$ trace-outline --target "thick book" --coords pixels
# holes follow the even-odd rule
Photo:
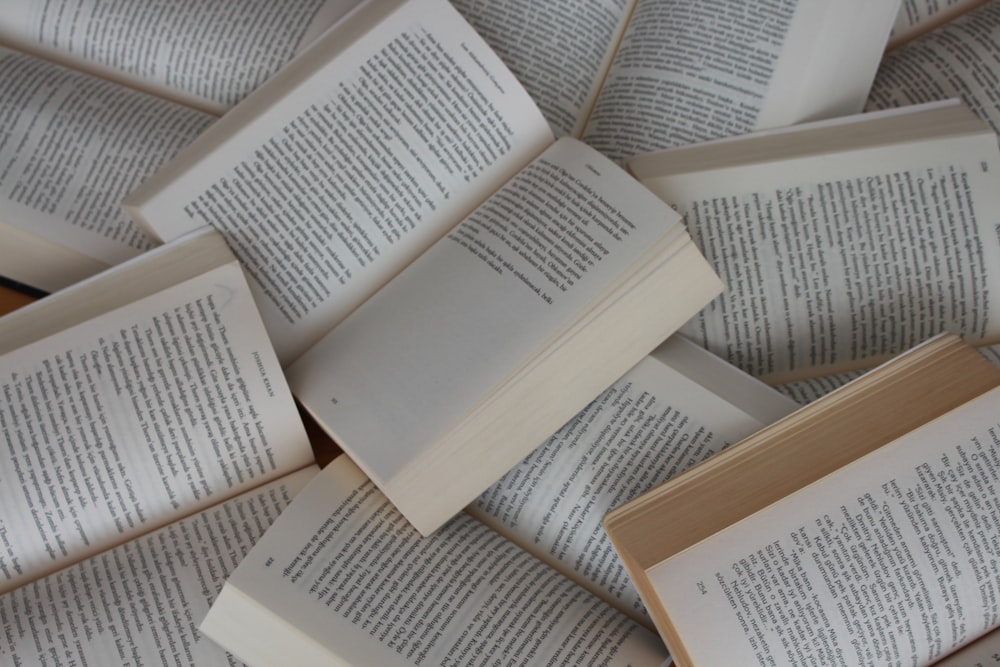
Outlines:
[[[891,108],[958,97],[1000,134],[1000,102],[997,73],[1000,69],[1000,1],[954,0],[947,3],[955,11],[943,11],[945,21],[936,22],[930,30],[900,44],[884,56],[872,85],[865,108],[871,110]]]
[[[743,369],[774,384],[871,367],[943,330],[956,332],[975,344],[994,344],[1000,335],[998,293],[990,287],[1000,274],[1000,241],[995,232],[1000,201],[1000,155],[995,133],[965,106],[953,100],[822,121],[639,156],[628,162],[636,177],[681,213],[689,231],[728,289],[686,325],[683,332]]]
[[[129,3],[10,0],[0,15],[0,135],[7,138],[0,141],[0,276],[48,293],[60,289],[154,247],[154,241],[119,209],[121,200],[234,104],[304,48],[318,34],[354,5],[357,0],[293,0],[278,7],[270,2],[167,2],[163,0]]]
[[[929,340],[610,513],[603,523],[678,666],[727,664],[804,664],[813,660],[847,664],[929,664],[992,630],[1000,621],[997,602],[996,519],[998,406],[1000,402],[1000,370],[951,333]]]
[[[767,387],[686,340],[673,339],[657,349],[482,496],[465,512],[428,538],[422,538],[348,459],[337,462],[298,498],[232,576],[202,626],[205,633],[251,664],[266,664],[282,655],[298,664],[470,664],[489,655],[504,664],[661,664],[666,656],[600,526],[600,519],[611,507],[789,413],[795,406]]]
[[[445,0],[414,0],[366,4],[323,36],[305,54],[265,84],[126,200],[128,211],[163,240],[208,224],[222,232],[248,271],[272,341],[288,369],[289,382],[301,403],[422,531],[429,532],[451,517],[650,351],[720,291],[721,286],[674,212],[616,165],[576,139],[554,140],[543,118],[520,85],[462,17]]]
[[[455,0],[453,4],[493,47],[535,99],[558,136],[575,135],[617,161],[641,153],[755,130],[861,111],[897,10],[898,0],[803,1],[779,3],[756,0],[695,5],[685,0],[580,0],[571,3],[542,0]]]

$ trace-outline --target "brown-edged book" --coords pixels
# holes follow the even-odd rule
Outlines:
[[[981,636],[1000,623],[997,566],[1000,423],[1000,371],[953,335],[941,335],[926,342],[608,514],[604,525],[678,666],[728,664],[805,664],[812,659],[851,664],[929,664]]]

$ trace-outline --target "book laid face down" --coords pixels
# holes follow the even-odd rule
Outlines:
[[[995,133],[958,101],[945,101],[774,130],[636,157],[628,165],[642,182],[681,212],[692,236],[727,285],[726,291],[683,329],[701,344],[754,375],[774,384],[872,366],[945,329],[979,344],[995,343],[1000,335],[999,294],[990,287],[1000,275],[1000,240],[995,233],[996,211],[1000,209],[1000,154]]]
[[[544,120],[514,78],[462,18],[444,0],[413,0],[366,6],[321,38],[308,53],[255,93],[130,198],[130,210],[164,238],[207,224],[219,229],[248,269],[269,334],[287,368],[294,395],[421,531],[430,532],[462,508],[632,366],[718,293],[720,285],[672,210],[614,164],[578,140],[553,141]]]
[[[998,562],[993,545],[1000,536],[996,501],[1000,484],[1000,370],[952,334],[930,340],[753,435],[711,459],[607,515],[605,526],[679,666],[726,664],[803,664],[813,659],[846,664],[901,664],[928,665],[994,629],[1000,622]]]
[[[571,4],[541,0],[455,0],[454,5],[498,53],[537,102],[557,136],[578,136],[612,159],[621,160],[640,153],[776,126],[860,112],[883,51],[899,3],[895,0],[804,0],[781,3],[753,0],[715,5],[694,4],[686,0],[580,0]]]
[[[8,591],[312,463],[313,456],[303,425],[262,325],[241,268],[218,233],[204,232],[180,239],[0,318],[0,580],[0,592]]]

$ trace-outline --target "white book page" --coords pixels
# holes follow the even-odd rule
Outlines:
[[[660,641],[650,633],[467,515],[460,515],[432,537],[422,538],[344,455],[329,465],[309,484],[240,565],[202,626],[202,631],[245,660],[261,665],[289,659],[293,664],[406,665],[471,665],[580,664],[660,666],[667,656]]]
[[[311,467],[279,479],[184,519],[0,596],[0,633],[4,638],[0,656],[14,664],[138,665],[145,664],[233,665],[234,659],[196,629],[229,575],[284,508],[318,469]]]
[[[699,367],[699,372],[715,373],[710,353],[690,343],[674,339],[643,360],[477,499],[469,512],[635,618],[650,622],[637,593],[601,526],[602,518],[611,510],[794,410],[798,406],[731,366],[713,379],[760,395],[745,397],[742,405],[730,402],[700,383],[697,373],[690,377],[670,366],[672,361]]]
[[[834,390],[863,375],[865,371],[860,370],[828,375],[823,375],[790,382],[774,386],[777,391],[803,405],[813,402]]]
[[[417,458],[434,453],[430,446],[485,400],[498,386],[543,350],[543,345],[569,327],[652,247],[676,230],[672,212],[622,171],[580,142],[565,138],[554,145],[293,365],[287,374],[294,393],[383,490]],[[472,494],[481,492],[495,477]]]
[[[892,49],[948,21],[989,1],[990,0],[902,0],[899,11],[893,25],[888,48]]]
[[[261,312],[282,362],[288,364],[400,270],[552,141],[546,124],[519,84],[464,20],[443,0],[415,0],[401,4],[363,35],[332,31],[316,43],[299,69],[285,71],[247,105],[216,125],[208,141],[217,143],[198,164],[166,168],[177,177],[157,190],[138,212],[160,237],[170,238],[207,224],[221,231],[248,272]],[[289,73],[303,76],[289,91]]]
[[[833,3],[822,0],[758,0],[742,3],[639,0],[582,137],[585,141],[613,159],[622,160],[638,154],[766,128],[860,111],[885,45],[898,0],[852,0]]]
[[[1000,630],[994,630],[954,653],[935,663],[935,667],[987,667],[1000,665]]]
[[[1000,534],[996,519],[1000,462],[998,458],[1000,390],[992,391],[646,571],[659,598],[664,604],[694,664],[803,664],[812,658],[847,664],[926,665],[1000,624],[1000,583],[995,576],[1000,563],[994,547]]]
[[[13,587],[309,463],[313,458],[302,424],[260,322],[240,268],[232,262],[128,306],[107,313],[0,357],[0,443],[0,592]]]
[[[361,0],[292,0],[279,3],[261,0],[203,2],[199,0],[145,0],[141,2],[103,2],[99,0],[6,0],[0,19],[0,42],[170,98],[219,116],[270,77],[321,32],[358,4]]]
[[[993,323],[1000,295],[988,288],[1000,268],[1000,243],[994,230],[1000,199],[1000,155],[990,136],[976,135],[778,161],[660,178],[651,176],[643,182],[683,214],[692,238],[727,285],[727,291],[681,329],[699,343],[753,375],[776,383],[870,366],[944,330],[962,334],[972,343],[997,337]]]
[[[12,227],[22,234],[34,236],[92,258],[95,266],[117,264],[152,247],[155,242],[120,210],[120,200],[212,123],[213,116],[33,57],[0,48],[0,97],[5,101],[0,120],[8,138],[0,141],[0,240],[13,253],[20,237],[3,231]],[[26,282],[49,292],[70,284],[59,277],[63,267],[53,266],[53,276],[36,277],[31,266],[25,268],[33,274]],[[21,280],[4,265],[0,270],[6,277]],[[54,262],[57,257],[33,257],[34,262]],[[74,273],[72,280],[84,277]]]
[[[876,110],[956,97],[960,98],[983,120],[990,124],[995,132],[1000,132],[1000,18],[1000,3],[993,1],[937,28],[906,45],[886,55],[872,84],[866,110]]]
[[[454,5],[504,61],[535,101],[557,136],[579,136],[635,4],[634,0],[453,0]]]

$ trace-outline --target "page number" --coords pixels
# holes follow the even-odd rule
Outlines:
[[[698,581],[696,585],[699,591],[702,595],[706,595],[708,591],[707,590],[705,583],[702,581]]]
[[[986,173],[989,172],[989,163],[986,161],[981,161],[980,165],[981,167],[982,172]]]

